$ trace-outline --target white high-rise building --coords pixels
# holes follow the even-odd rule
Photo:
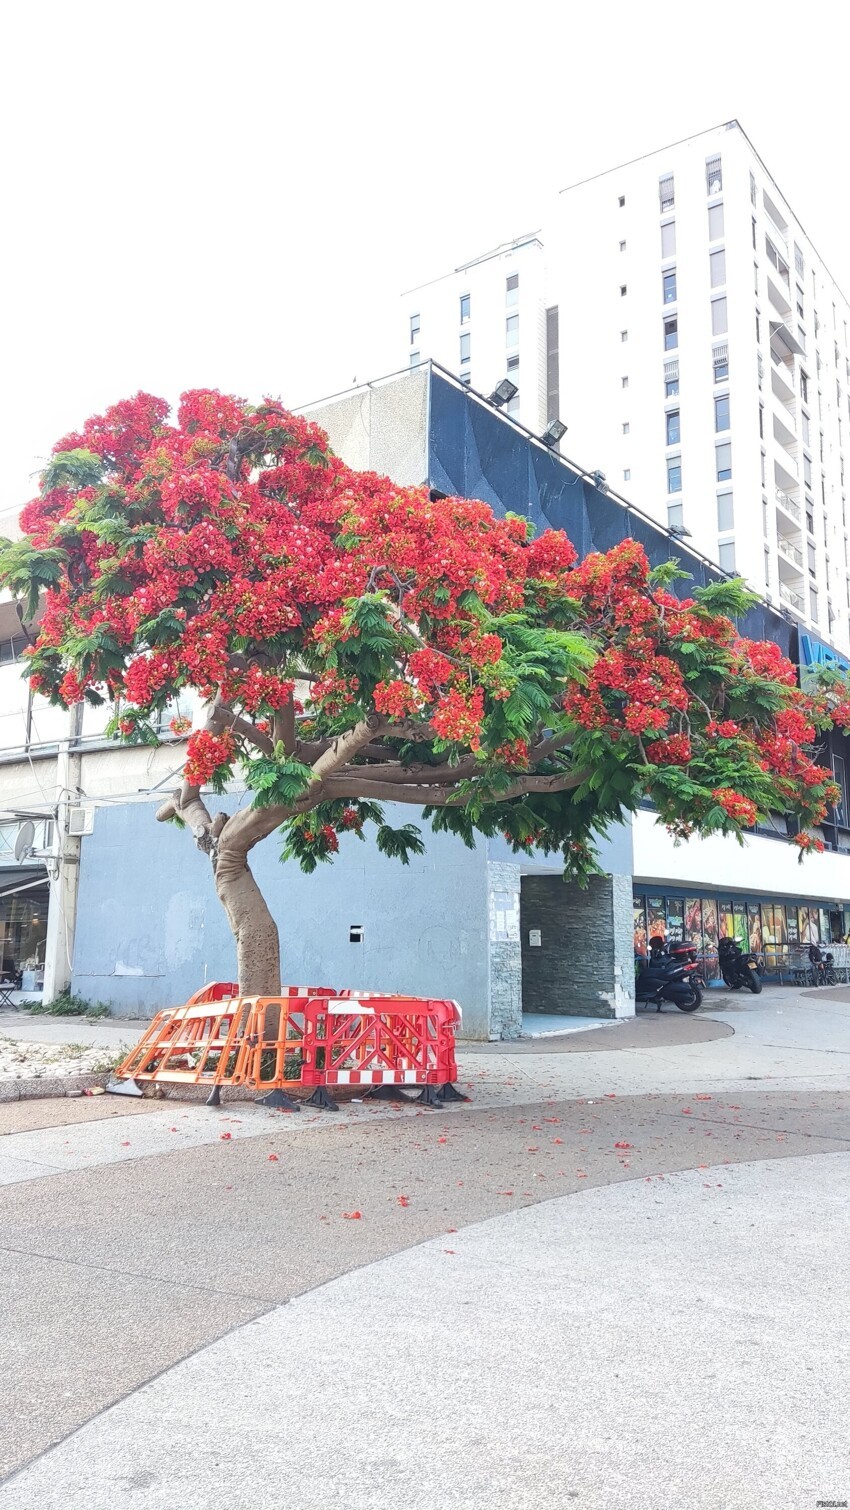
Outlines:
[[[850,649],[850,587],[845,468],[850,422],[850,306],[738,122],[733,121],[565,189],[549,208],[540,237],[521,238],[404,297],[412,361],[432,357],[487,393],[506,375],[518,384],[512,415],[537,434],[556,416],[570,427],[561,448],[586,466],[605,472],[609,485],[728,570],[744,575],[756,589],[841,649]]]

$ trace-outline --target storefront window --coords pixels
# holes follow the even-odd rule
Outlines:
[[[672,942],[682,942],[684,933],[684,902],[680,899],[668,899],[667,910],[668,940]]]
[[[26,989],[40,989],[43,982],[43,974],[49,893],[48,882],[0,897],[0,958],[2,962],[2,978],[7,981],[20,980],[25,974],[32,977]]]
[[[664,898],[660,897],[647,897],[647,936],[649,941],[656,937],[660,937],[666,941],[667,936],[666,917],[666,910]]]
[[[646,916],[643,896],[635,895],[633,899],[634,939],[634,954],[644,958],[647,954]]]
[[[750,943],[749,926],[746,906],[742,904],[733,904],[734,936],[742,949],[747,953],[750,949]]]
[[[761,907],[757,904],[747,904],[747,914],[749,922],[749,947],[751,951],[758,954],[763,952],[764,943],[761,916]]]

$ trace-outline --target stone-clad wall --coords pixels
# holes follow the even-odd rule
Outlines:
[[[628,886],[630,903],[630,877],[593,876],[586,891],[556,876],[527,876],[522,877],[521,942],[524,1011],[528,1012],[559,1013],[605,1017],[632,1015],[633,1009],[626,960],[631,958],[630,914],[623,901]],[[539,946],[530,940],[539,931]]]

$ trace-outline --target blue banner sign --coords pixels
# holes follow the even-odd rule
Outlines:
[[[850,662],[831,647],[812,635],[801,630],[798,635],[801,686],[811,683],[816,672],[821,669],[826,668],[846,673],[850,670]]]

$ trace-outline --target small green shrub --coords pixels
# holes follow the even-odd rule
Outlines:
[[[78,995],[68,992],[64,992],[48,1003],[33,1000],[20,1005],[32,1015],[48,1015],[62,1017],[69,1016],[82,1017],[92,1021],[112,1015],[108,1004],[100,1002],[93,1003]]]

